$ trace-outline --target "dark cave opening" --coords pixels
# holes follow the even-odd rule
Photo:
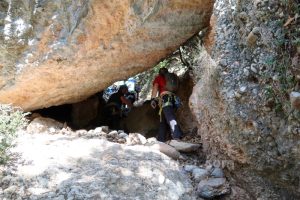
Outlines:
[[[58,106],[54,106],[47,108],[41,109],[33,111],[32,112],[32,113],[36,113],[41,115],[42,117],[51,118],[60,122],[66,122],[68,125],[71,124],[71,117],[72,105],[70,104],[65,104],[63,105]]]
[[[33,111],[32,113],[37,113],[44,117],[51,118],[60,122],[65,123],[74,130],[84,129],[87,130],[94,129],[101,126],[107,126],[103,117],[102,112],[106,102],[104,95],[105,91],[101,91],[85,100],[77,103],[61,105]],[[159,119],[158,110],[153,109],[150,105],[150,101],[143,96],[140,103],[138,101],[128,114],[128,115],[121,118],[121,129],[128,133],[140,133],[148,138],[157,135],[159,124]],[[180,85],[178,95],[182,99],[182,104],[181,108],[177,110],[176,114],[178,122],[185,135],[193,135],[197,134],[197,125],[193,118],[188,105],[188,101],[191,94],[194,83],[188,72],[186,73],[180,78]],[[149,88],[146,84],[145,88]]]
[[[80,102],[75,103],[71,104],[65,104],[57,106],[53,106],[48,108],[40,109],[33,111],[32,110],[32,114],[37,114],[43,117],[49,118],[53,119],[62,123],[66,123],[68,126],[74,130],[85,129],[89,130],[98,126],[105,125],[100,120],[101,110],[105,104],[103,97],[103,91],[101,91]]]

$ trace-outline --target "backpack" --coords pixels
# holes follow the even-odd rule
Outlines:
[[[179,86],[179,80],[178,76],[174,73],[171,73],[169,72],[164,75],[166,81],[166,85],[165,87],[166,91],[168,91],[174,93],[178,90]]]

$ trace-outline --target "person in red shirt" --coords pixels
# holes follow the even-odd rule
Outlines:
[[[171,135],[173,139],[180,139],[183,135],[178,123],[177,122],[174,111],[175,105],[175,94],[172,93],[166,90],[166,80],[164,76],[164,75],[169,72],[167,68],[161,68],[159,71],[159,75],[154,78],[151,99],[151,106],[155,109],[157,106],[157,96],[159,97],[160,115],[160,122],[158,134],[158,138],[157,139],[162,142],[165,142],[167,137],[166,138],[166,133],[167,127],[169,127],[171,132]]]

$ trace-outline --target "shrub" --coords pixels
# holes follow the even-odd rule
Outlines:
[[[21,109],[13,107],[10,105],[4,104],[0,104],[0,164],[4,164],[8,159],[8,154],[7,154],[9,149],[12,145],[13,140],[16,138],[16,134],[17,130],[24,127],[27,123],[27,121],[25,117],[28,113],[24,113]]]

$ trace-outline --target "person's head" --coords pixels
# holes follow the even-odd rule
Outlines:
[[[125,94],[128,93],[128,89],[127,85],[121,85],[119,88],[118,92],[123,93],[121,94]]]
[[[159,75],[160,75],[164,76],[167,72],[168,74],[168,69],[164,67],[163,67],[159,69]]]

